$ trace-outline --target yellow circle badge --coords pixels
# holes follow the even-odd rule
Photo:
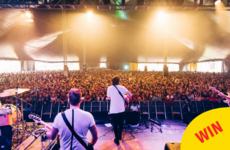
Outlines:
[[[217,150],[230,149],[229,143],[230,141],[230,107],[225,107],[227,108],[220,108],[211,110],[204,113],[195,118],[188,126],[186,129],[182,138],[181,146],[181,150]]]

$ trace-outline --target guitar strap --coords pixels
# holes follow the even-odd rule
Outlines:
[[[114,84],[114,86],[117,90],[119,94],[120,94],[124,101],[127,106],[128,106],[128,102],[127,102],[122,94],[116,86]]]
[[[65,113],[63,111],[62,116],[62,117],[67,126],[72,133],[79,142],[84,146],[86,150],[88,150],[88,146],[87,145],[82,139],[74,130],[72,126],[70,124],[66,117]]]
[[[72,109],[72,126],[74,129],[74,109]],[[73,132],[72,134],[71,141],[71,145],[70,150],[72,150],[73,137]]]

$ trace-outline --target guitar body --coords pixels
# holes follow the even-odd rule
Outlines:
[[[125,97],[125,101],[129,104],[129,97],[128,99],[127,95],[123,96]],[[125,102],[125,110],[128,106],[128,104],[127,106]]]

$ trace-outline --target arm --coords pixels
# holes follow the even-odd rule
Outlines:
[[[90,143],[93,145],[97,142],[98,138],[98,134],[97,129],[95,124],[89,128],[90,132],[91,132],[92,138]]]
[[[132,96],[132,95],[128,90],[127,92],[126,95],[127,93],[127,98],[131,98]]]
[[[54,140],[58,134],[58,129],[53,127],[51,132],[47,132],[46,135],[49,139]]]

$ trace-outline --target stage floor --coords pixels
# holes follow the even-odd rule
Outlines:
[[[114,138],[114,134],[112,128],[113,127],[106,127],[103,125],[97,125],[98,135],[99,137],[97,142],[95,146],[94,145],[95,150],[147,150],[164,150],[165,144],[168,142],[178,142],[180,143],[184,132],[187,126],[186,124],[179,120],[163,120],[164,124],[162,128],[162,134],[155,126],[153,132],[151,132],[150,128],[148,129],[145,128],[144,124],[138,128],[143,129],[143,133],[132,133],[135,137],[135,139],[128,140],[133,137],[127,132],[123,132],[123,136],[124,142],[120,142],[120,146],[118,147],[114,144],[113,140]],[[90,138],[91,140],[91,136],[89,132],[87,136],[89,140]],[[137,131],[140,132],[140,130]]]

